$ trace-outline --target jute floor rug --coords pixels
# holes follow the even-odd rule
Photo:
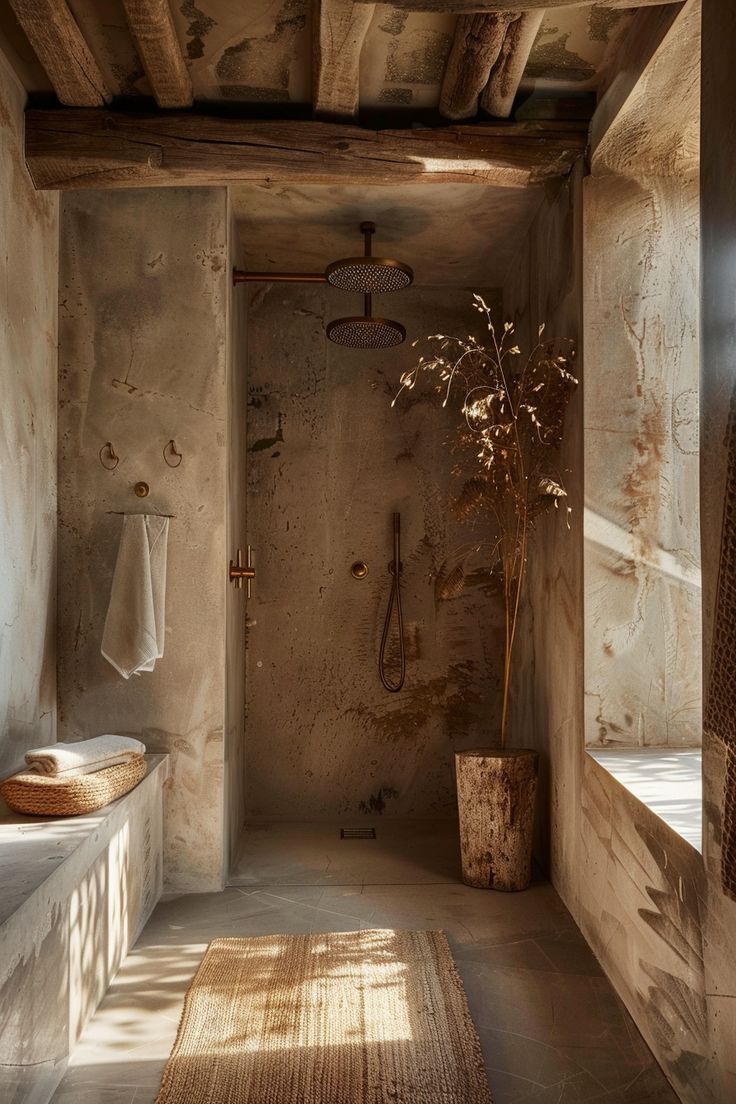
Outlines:
[[[165,1070],[157,1104],[491,1104],[478,1037],[471,1019],[464,991],[443,932],[371,930],[331,934],[281,935],[243,939],[219,939],[212,942],[187,993],[177,1038]]]

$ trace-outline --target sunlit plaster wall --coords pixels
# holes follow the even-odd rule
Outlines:
[[[701,609],[698,420],[699,360],[699,204],[698,171],[699,86],[697,69],[682,67],[677,75],[678,104],[656,91],[664,76],[652,73],[641,108],[616,118],[594,151],[591,174],[585,182],[585,331],[587,382],[585,394],[585,559],[586,626],[585,655],[586,743],[598,746],[699,746],[701,739]]]
[[[25,167],[23,153],[23,124],[24,92],[0,52],[0,370],[0,777],[21,765],[26,749],[56,740],[55,574],[56,570],[56,420],[58,197],[50,193],[35,193]]]

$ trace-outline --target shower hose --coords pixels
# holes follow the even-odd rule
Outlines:
[[[397,692],[402,689],[405,677],[406,661],[400,586],[400,576],[402,571],[400,541],[400,513],[393,513],[393,559],[388,568],[392,578],[391,588],[381,642],[379,658],[379,673],[381,681],[386,690],[390,692]],[[400,661],[398,682],[391,682],[386,671],[386,651],[394,608],[395,606],[398,632]]]

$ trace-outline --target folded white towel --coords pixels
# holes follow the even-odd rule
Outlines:
[[[157,659],[162,658],[164,651],[166,568],[167,557],[168,519],[154,515],[125,515],[101,647],[102,654],[126,680],[133,674],[153,670]]]
[[[118,763],[124,763],[146,752],[145,745],[136,739],[119,735],[107,734],[91,739],[69,743],[59,743],[45,747],[30,750],[25,754],[26,764],[38,773],[49,775],[84,774],[92,773]]]

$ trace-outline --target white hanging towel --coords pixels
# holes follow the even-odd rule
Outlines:
[[[166,572],[167,558],[168,518],[152,515],[132,514],[125,516],[101,647],[102,654],[125,679],[145,671],[151,671],[164,652]]]

